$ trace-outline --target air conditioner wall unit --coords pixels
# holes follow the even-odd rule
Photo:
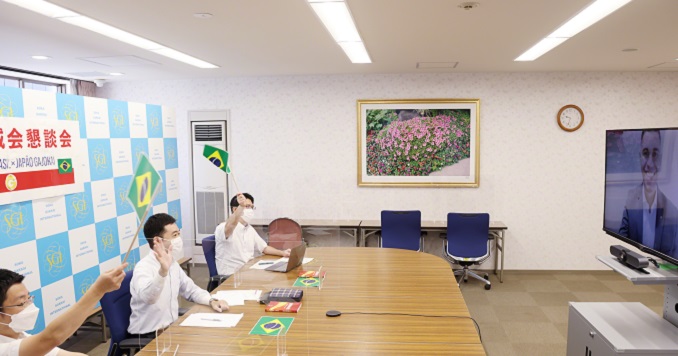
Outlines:
[[[195,238],[193,256],[202,255],[201,243],[203,238],[214,234],[216,226],[225,220],[228,213],[227,202],[229,198],[228,177],[226,173],[221,171],[202,155],[205,145],[210,145],[228,151],[228,112],[189,112],[189,117],[191,140],[191,168],[193,220],[193,229]]]

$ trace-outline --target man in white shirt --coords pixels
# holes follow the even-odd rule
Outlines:
[[[40,311],[33,303],[34,298],[23,283],[24,276],[5,269],[0,269],[0,356],[40,356],[44,355],[53,356],[82,355],[84,354],[68,352],[57,347],[75,332],[86,319],[104,294],[118,289],[125,276],[124,268],[128,267],[126,263],[102,274],[76,304],[68,309],[46,326],[44,330],[34,335],[27,334],[26,331],[33,329]]]
[[[239,193],[231,199],[230,206],[232,214],[226,221],[218,225],[215,231],[215,255],[217,270],[220,275],[231,275],[245,264],[255,257],[265,254],[289,257],[290,251],[289,249],[282,251],[268,245],[248,222],[253,218],[255,208],[253,204],[254,198],[248,193]]]
[[[229,307],[225,301],[215,299],[205,290],[198,287],[185,273],[176,261],[183,256],[183,241],[175,219],[171,215],[160,213],[150,217],[144,225],[144,234],[152,250],[149,254],[136,264],[130,286],[132,311],[128,331],[132,336],[149,337],[155,337],[155,332],[168,326],[178,318],[178,294],[189,301],[199,304],[208,305],[217,312],[227,311]]]

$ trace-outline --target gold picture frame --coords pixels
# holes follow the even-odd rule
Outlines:
[[[479,187],[480,110],[480,99],[387,99],[371,100],[357,100],[358,140],[358,185],[369,187]]]

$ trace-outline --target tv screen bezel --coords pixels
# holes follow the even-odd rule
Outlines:
[[[652,248],[646,246],[638,242],[621,235],[617,232],[610,230],[605,227],[605,213],[607,206],[607,177],[608,159],[607,148],[608,132],[626,132],[633,131],[656,130],[660,131],[671,130],[678,131],[678,127],[669,127],[665,128],[650,128],[628,129],[607,129],[605,132],[605,162],[604,169],[605,173],[604,184],[604,193],[603,198],[604,202],[603,219],[603,231],[609,235],[635,247],[641,251],[660,258],[665,261],[678,266],[678,259],[665,254]]]

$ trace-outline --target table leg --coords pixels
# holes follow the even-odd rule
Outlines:
[[[501,238],[501,250],[502,254],[501,259],[501,267],[499,277],[500,283],[504,283],[503,282],[504,260],[505,250],[504,230],[501,230],[500,234]]]
[[[492,233],[494,237],[494,253],[495,251],[494,258],[494,274],[497,275],[498,271],[498,262],[499,262],[498,258],[498,254],[499,248],[498,247],[499,241],[498,243],[499,235],[499,234],[495,232],[492,232]]]

